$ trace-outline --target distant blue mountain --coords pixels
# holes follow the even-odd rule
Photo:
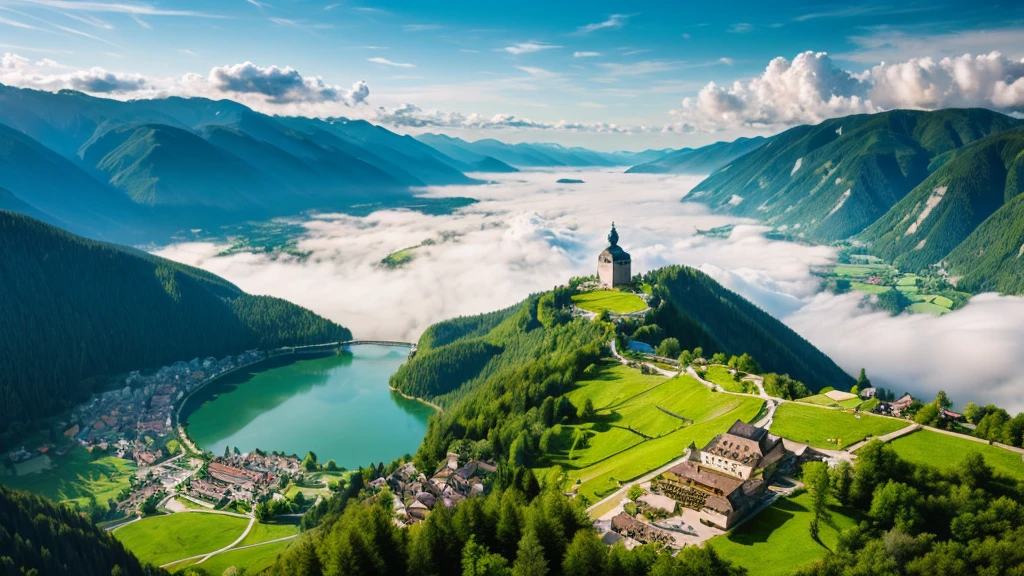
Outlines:
[[[460,138],[439,134],[428,133],[417,136],[420,141],[451,157],[467,162],[486,157],[490,157],[509,165],[522,168],[533,167],[605,167],[628,166],[658,158],[670,151],[657,151],[651,150],[638,153],[628,152],[601,152],[579,147],[567,147],[556,144],[544,143],[529,143],[509,144],[493,139],[484,139],[470,142]]]
[[[653,154],[649,159],[642,159],[627,171],[627,173],[640,173],[709,174],[726,165],[736,159],[764,145],[769,139],[760,136],[752,138],[742,138],[729,142],[719,142],[698,148],[685,148],[673,151],[664,151],[661,155]]]

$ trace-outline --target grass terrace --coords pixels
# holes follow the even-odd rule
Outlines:
[[[912,422],[861,413],[859,418],[854,413],[803,405],[797,402],[787,402],[780,405],[775,412],[771,433],[815,447],[827,449],[842,449],[869,437],[876,437],[907,427]]]
[[[901,457],[915,464],[927,465],[947,470],[958,469],[967,453],[972,452],[980,452],[988,464],[998,472],[1020,480],[1024,479],[1024,463],[1021,454],[965,438],[958,437],[927,430],[920,430],[893,440],[891,445]]]
[[[230,544],[243,533],[249,521],[245,518],[220,514],[197,512],[188,512],[145,518],[116,529],[111,533],[141,560],[158,566],[170,562],[218,550]]]
[[[627,314],[641,311],[647,308],[646,303],[638,295],[614,290],[600,290],[574,295],[572,299],[576,306],[584,310],[596,313],[600,313],[605,310],[617,314]]]
[[[582,424],[560,426],[537,475],[564,472],[562,479],[566,490],[577,489],[592,504],[618,489],[621,485],[680,457],[691,441],[701,446],[738,420],[749,421],[757,415],[764,402],[757,398],[714,393],[687,375],[670,378],[642,375],[638,371],[607,360],[593,378],[579,382],[568,398],[576,405],[581,405],[589,398],[597,411],[595,421]],[[575,430],[582,429],[589,438],[586,446],[573,445]]]
[[[810,537],[809,526],[813,515],[810,495],[806,492],[791,498],[782,498],[731,533],[713,538],[706,543],[723,557],[759,576],[782,576],[787,575],[824,557],[830,550],[834,550],[841,531],[858,523],[857,512],[836,506],[831,507],[834,526],[822,523],[819,535],[821,543],[815,541]]]

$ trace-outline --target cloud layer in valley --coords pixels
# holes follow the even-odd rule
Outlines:
[[[832,249],[771,241],[762,237],[763,227],[708,212],[701,204],[679,202],[699,178],[587,171],[574,173],[534,172],[497,176],[498,182],[483,186],[425,189],[427,196],[470,196],[482,200],[452,215],[430,216],[408,211],[379,211],[364,217],[324,214],[305,223],[307,232],[297,247],[313,254],[305,260],[249,254],[216,257],[222,247],[204,242],[169,246],[159,254],[221,274],[247,291],[291,299],[352,328],[356,336],[415,340],[428,325],[445,318],[499,309],[579,275],[591,275],[612,219],[618,224],[622,244],[633,256],[634,273],[678,263],[695,266],[787,322],[851,373],[864,366],[876,383],[927,396],[944,387],[956,401],[994,402],[1014,411],[1024,409],[1024,299],[982,295],[964,309],[944,317],[918,316],[891,317],[862,306],[858,295],[817,294],[819,280],[811,270],[833,261]],[[429,240],[435,244],[415,249],[415,259],[400,269],[383,268],[379,261],[392,252]],[[706,229],[731,222],[739,223],[727,240],[694,234],[697,229]],[[567,175],[587,181],[581,185],[557,185],[554,180]]]

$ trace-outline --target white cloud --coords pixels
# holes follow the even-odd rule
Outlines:
[[[140,75],[114,73],[98,67],[85,70],[68,71],[68,67],[49,59],[32,62],[28,59],[11,53],[5,53],[0,62],[0,83],[15,86],[24,86],[53,91],[65,88],[99,94],[109,94],[132,93],[149,88],[146,78]]]
[[[937,61],[930,58],[916,58],[896,63],[882,63],[860,73],[839,69],[826,53],[803,52],[790,61],[781,57],[774,58],[759,76],[722,86],[713,82],[706,85],[695,98],[684,98],[681,108],[672,112],[680,119],[703,130],[714,130],[744,127],[778,127],[819,122],[825,119],[858,113],[869,113],[898,108],[929,109],[978,106],[1009,112],[1024,110],[1024,60],[1010,60],[997,52],[976,56],[966,54]]]
[[[562,47],[557,45],[549,44],[541,42],[535,42],[531,41],[529,42],[520,43],[500,49],[506,52],[517,55],[533,53],[545,50],[558,49]]]
[[[577,28],[576,33],[579,34],[585,34],[604,29],[612,29],[621,28],[632,15],[624,14],[613,14],[605,20],[601,22],[588,24]]]
[[[150,5],[109,2],[73,1],[69,0],[24,0],[28,3],[62,10],[103,13],[117,13],[156,16],[166,16],[220,18],[221,16],[196,11],[182,10],[172,10],[160,9]]]
[[[515,66],[515,68],[529,74],[535,78],[542,79],[546,79],[558,77],[558,74],[539,67],[521,66]]]
[[[209,83],[215,88],[223,92],[260,94],[267,97],[269,103],[314,102],[343,102],[352,105],[364,102],[370,91],[364,82],[356,83],[351,90],[346,91],[337,86],[326,85],[320,77],[310,78],[304,77],[296,70],[290,67],[281,67],[275,66],[261,67],[249,62],[213,68],[209,75]]]
[[[369,62],[393,67],[406,68],[415,68],[415,65],[411,64],[412,63],[395,62],[382,57],[373,57],[368,59]]]
[[[572,55],[576,58],[580,58],[597,57],[601,56],[601,52],[589,51],[577,51]]]
[[[408,32],[417,32],[424,31],[437,30],[442,28],[442,26],[431,24],[409,24],[402,27],[403,31]]]
[[[717,61],[725,65],[730,66],[734,64],[735,63],[733,59],[731,58],[726,57],[722,57]]]
[[[754,25],[747,23],[738,23],[731,26],[727,29],[727,32],[734,33],[746,33],[750,32],[754,30]]]

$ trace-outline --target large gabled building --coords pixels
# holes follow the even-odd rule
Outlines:
[[[652,487],[686,507],[699,512],[701,522],[727,530],[758,506],[762,501],[779,464],[787,453],[780,438],[770,435],[766,429],[737,421],[726,433],[716,436],[702,450],[691,444],[688,450],[687,459],[668,470]]]

